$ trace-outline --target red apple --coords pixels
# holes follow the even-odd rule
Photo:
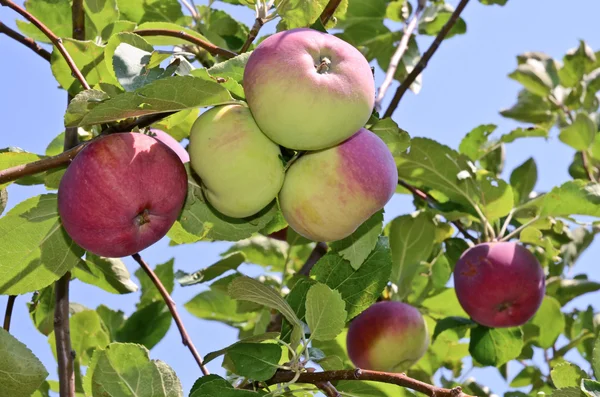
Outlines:
[[[74,241],[83,248],[97,255],[107,257],[123,257],[139,252],[161,239],[168,231],[178,217],[183,206],[187,191],[187,174],[183,164],[175,152],[162,142],[143,134],[130,132],[107,135],[90,142],[74,159],[66,171],[60,183],[58,193],[58,209],[64,228]]]
[[[532,253],[521,245],[515,242],[489,242],[476,245],[466,250],[456,264],[454,271],[454,280],[456,295],[462,307],[471,317],[475,322],[488,327],[513,327],[522,325],[532,318],[541,305],[545,292],[545,277],[544,272],[538,261]]]
[[[347,349],[349,357],[355,366],[362,369],[391,372],[403,372],[419,360],[425,353],[429,345],[429,336],[426,324],[420,312],[414,307],[406,303],[395,301],[381,301],[371,306],[355,318],[350,324],[347,336]]]
[[[148,131],[147,135],[151,136],[161,141],[171,148],[179,157],[184,164],[190,161],[189,155],[185,148],[174,138],[170,134],[158,129],[152,128]]]
[[[299,150],[317,150],[333,146],[348,138],[365,125],[372,112],[375,95],[374,78],[368,61],[356,48],[336,36],[311,29],[299,28],[277,33],[267,38],[257,46],[250,56],[244,70],[243,83],[248,105],[257,124],[264,134],[283,147]]]

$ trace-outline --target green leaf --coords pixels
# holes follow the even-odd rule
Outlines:
[[[331,249],[335,250],[340,256],[349,261],[351,265],[354,269],[358,269],[375,246],[383,228],[383,211],[379,211],[370,218],[364,222],[349,236],[341,240],[335,241],[330,244]]]
[[[226,356],[230,358],[233,363],[235,373],[242,376],[259,381],[269,380],[274,375],[278,368],[278,365],[282,355],[282,350],[280,345],[271,343],[239,343],[228,349]]]
[[[489,174],[481,174],[477,177],[480,188],[480,195],[481,209],[487,220],[491,222],[509,214],[513,208],[514,202],[514,198],[511,186],[502,179],[496,178]]]
[[[600,378],[600,337],[597,337],[594,346],[592,358],[592,368],[596,378]]]
[[[11,335],[6,330],[0,328],[0,358],[0,384],[2,387],[0,390],[0,396],[5,397],[27,397],[31,396],[47,377],[48,373],[43,365],[37,357],[26,346]]]
[[[537,127],[531,127],[523,128],[519,127],[506,134],[502,135],[499,140],[500,142],[507,143],[511,143],[518,139],[523,138],[528,138],[537,137],[548,138],[549,131],[547,128]]]
[[[392,257],[392,268],[391,281],[398,286],[398,293],[400,298],[410,295],[412,282],[416,275],[422,261],[426,261],[430,255],[433,249],[436,231],[436,227],[428,214],[424,212],[420,212],[417,216],[405,215],[397,217],[392,221],[389,227],[389,238]]]
[[[447,288],[438,294],[426,299],[422,302],[422,306],[426,308],[429,314],[433,316],[445,317],[449,316],[460,317],[468,317],[468,316],[458,301],[456,294],[453,288]]]
[[[67,108],[67,110],[64,116],[64,121],[65,125],[77,125],[85,116],[89,112],[95,107],[105,100],[109,99],[109,95],[100,90],[86,90],[79,93],[72,99]],[[62,144],[59,149],[62,153]]]
[[[55,34],[59,37],[70,37],[72,33],[71,5],[69,0],[29,0],[24,3],[25,9],[39,20]],[[17,26],[24,35],[32,38],[37,41],[51,43],[47,36],[31,23],[17,20]]]
[[[8,194],[6,189],[4,188],[0,188],[0,214],[1,216],[6,207],[8,200]]]
[[[325,284],[318,283],[312,286],[307,293],[306,302],[306,321],[311,331],[311,339],[320,340],[328,340],[335,339],[341,332],[345,326],[347,315],[345,308],[346,305],[339,292],[331,289]]]
[[[530,194],[533,190],[537,181],[538,175],[536,161],[531,157],[514,169],[510,176],[510,183],[512,187],[513,195],[515,204],[519,204],[528,200]]]
[[[157,301],[146,305],[139,309],[130,316],[125,321],[116,333],[116,341],[121,342],[135,343],[143,345],[148,349],[151,349],[162,340],[169,330],[172,322],[172,317],[165,303],[161,301]]]
[[[191,76],[171,76],[154,81],[132,92],[128,92],[118,95],[99,104],[83,117],[79,123],[66,126],[81,126],[99,124],[117,120],[151,114],[179,111],[190,108],[204,107],[227,103],[233,100],[228,91],[217,82]]]
[[[232,79],[238,83],[242,83],[243,79],[244,69],[247,62],[252,52],[246,52],[225,61],[217,63],[208,69],[208,73],[213,76]]]
[[[600,184],[593,182],[587,182],[583,180],[572,180],[553,188],[551,191],[532,200],[521,208],[526,212],[532,210],[540,217],[554,217],[578,215],[600,216]]]
[[[349,263],[334,252],[329,252],[316,263],[310,274],[318,281],[340,292],[343,299],[346,303],[346,309],[348,313],[348,319],[353,318],[376,301],[390,278],[392,265],[389,244],[386,237],[380,236],[376,246],[357,271]]]
[[[83,365],[88,365],[95,350],[105,348],[110,342],[110,336],[98,313],[93,310],[86,309],[70,316],[70,326],[71,342],[73,350],[77,353],[77,359]],[[56,356],[55,334],[51,333],[48,337],[48,341],[52,347]]]
[[[562,129],[559,135],[560,141],[579,151],[583,151],[589,149],[593,142],[598,129],[594,121],[585,113],[578,113],[574,122],[570,125]]]
[[[383,140],[394,157],[400,156],[410,145],[410,136],[406,131],[398,127],[397,123],[390,118],[383,118],[385,119],[378,120],[368,128]]]
[[[152,281],[147,275],[144,270],[140,268],[141,269],[136,270],[135,275],[139,280],[141,285],[141,290],[142,290],[139,303],[137,304],[137,308],[139,309],[154,302],[163,302],[163,298],[158,289]],[[174,258],[173,258],[164,263],[157,265],[154,272],[160,280],[169,294],[173,292],[175,279],[173,270],[174,266]]]
[[[232,245],[228,250],[220,255],[227,256],[236,253],[243,254],[245,258],[245,262],[259,265],[272,270],[282,270],[284,266],[285,256],[289,249],[289,245],[285,242],[258,235],[241,240]]]
[[[76,267],[72,269],[72,276],[85,283],[96,286],[108,292],[116,294],[126,294],[134,292],[138,290],[138,286],[131,280],[129,271],[120,258],[106,258],[98,256],[88,252],[85,261],[80,261]]]
[[[118,331],[125,322],[125,317],[123,311],[116,311],[111,309],[104,305],[101,305],[96,308],[96,311],[102,320],[103,323],[106,327],[110,336],[110,341],[116,341]]]
[[[250,217],[244,218],[233,218],[221,214],[206,202],[201,188],[192,175],[188,174],[188,195],[182,212],[179,219],[184,229],[188,232],[199,237],[203,240],[213,240],[236,241],[250,237],[255,233],[263,229],[273,218],[278,211],[278,206],[275,200],[258,213]]]
[[[13,148],[9,148],[8,151],[0,151],[0,170],[8,169],[15,166],[37,161],[44,157],[38,155]],[[0,190],[7,186],[13,182],[7,182],[0,185]],[[26,178],[21,179],[16,181],[18,183]],[[42,183],[36,180],[35,180],[35,183]]]
[[[212,38],[216,34],[224,43],[220,45],[236,51],[242,47],[246,40],[250,30],[247,26],[231,16],[224,11],[204,6],[199,6],[198,9],[200,15],[206,15],[206,19],[210,21],[210,34]]]
[[[210,375],[199,378],[193,386],[190,393],[190,397],[255,397],[264,396],[265,394],[261,392],[255,392],[248,390],[235,389],[228,381],[216,375]]]
[[[88,19],[86,22],[86,30],[87,30],[93,27],[97,35],[100,35],[104,28],[116,21],[119,17],[119,11],[117,8],[116,0],[86,0],[84,3],[85,12]]]
[[[436,36],[439,32],[449,20],[454,10],[454,7],[447,3],[436,3],[426,7],[419,20],[418,31],[422,34]],[[466,23],[460,16],[445,38],[446,39],[458,34],[465,34],[467,29]]]
[[[471,330],[471,335],[469,349],[470,353],[476,361],[484,365],[499,367],[509,361],[518,357],[523,347],[522,332],[519,328],[489,328],[482,326],[478,326]]]
[[[553,296],[563,305],[577,297],[588,293],[600,290],[600,283],[583,279],[568,279],[557,278],[550,280],[548,280],[546,288],[547,294]],[[567,253],[563,253],[563,258],[569,254]]]
[[[298,279],[289,293],[286,297],[286,300],[297,316],[302,322],[306,322],[305,318],[306,312],[306,302],[307,294],[311,287],[317,283],[314,279],[307,277],[303,277]],[[288,321],[283,321],[281,329],[281,339],[289,343],[292,333],[292,326]]]
[[[16,295],[41,289],[51,284],[75,266],[79,261],[84,251],[73,242],[61,226],[57,206],[57,199],[55,194],[47,194],[30,198],[20,203],[10,210],[4,217],[0,218],[0,273],[2,277],[0,284],[0,294]]]
[[[529,322],[531,324],[538,327],[539,331],[539,335],[536,339],[540,347],[547,349],[553,346],[558,336],[562,333],[565,326],[565,322],[564,317],[561,311],[561,304],[554,298],[549,296],[545,296],[540,307],[534,316]]]
[[[524,63],[519,64],[516,70],[509,75],[510,78],[519,82],[529,91],[535,95],[543,97],[548,96],[555,85],[543,62],[537,59],[530,58]]]
[[[120,18],[138,23],[149,21],[157,21],[178,22],[183,16],[180,3],[176,0],[117,0],[117,5],[122,17]]]
[[[174,372],[168,365],[161,361],[149,359],[149,351],[141,346],[133,344],[112,343],[104,350],[98,350],[94,353],[96,364],[92,376],[92,389],[94,397],[183,397],[183,392],[181,384]]]
[[[476,161],[483,157],[487,152],[486,146],[488,142],[488,137],[497,129],[497,125],[493,124],[486,124],[484,125],[479,125],[469,132],[461,141],[459,148],[459,152],[465,155],[473,161]]]
[[[285,20],[287,28],[291,29],[299,27],[308,27],[314,23],[323,11],[329,0],[275,0],[278,14]]]
[[[55,300],[54,285],[50,285],[44,288],[39,291],[39,294],[34,294],[31,303],[28,303],[30,316],[37,329],[44,335],[48,336],[53,331],[54,323],[54,316]]]
[[[582,379],[581,384],[581,390],[587,395],[591,397],[599,397],[600,395],[600,382],[594,380],[588,379]]]
[[[506,4],[508,0],[479,0],[480,2],[481,3],[485,5],[494,5],[494,4],[502,6]]]
[[[206,268],[190,274],[180,271],[175,274],[177,281],[183,286],[188,286],[209,281],[220,276],[230,270],[234,270],[245,261],[245,255],[239,252],[234,252],[225,256],[221,260]]]
[[[577,387],[581,384],[581,380],[588,375],[576,365],[568,362],[564,362],[558,364],[552,369],[551,374],[552,381],[558,389],[569,387]]]
[[[552,123],[555,116],[552,111],[550,103],[546,100],[524,89],[519,92],[517,103],[510,108],[502,110],[500,114],[505,117],[514,119],[519,121],[537,124]]]
[[[574,87],[581,81],[585,73],[590,73],[596,62],[596,56],[591,48],[581,39],[579,46],[569,50],[563,59],[563,67],[558,72],[562,85],[566,87]]]
[[[242,323],[249,320],[250,313],[238,312],[238,305],[236,301],[229,296],[227,292],[214,288],[200,293],[190,300],[184,306],[191,314],[199,318],[210,320],[219,321],[232,325]]]
[[[386,18],[387,18],[395,22],[403,22],[410,16],[412,8],[411,4],[405,0],[395,1],[391,2],[387,5],[386,12]]]
[[[478,325],[468,318],[452,316],[454,317],[447,317],[437,321],[432,338],[433,342],[443,331],[450,330],[459,329],[461,330],[477,326]]]
[[[587,395],[583,393],[581,389],[581,385],[577,387],[571,387],[563,388],[556,390],[553,391],[552,394],[553,397],[583,397]]]
[[[303,325],[287,302],[272,288],[265,285],[259,281],[249,277],[242,276],[234,279],[229,286],[228,291],[230,296],[234,299],[247,301],[257,303],[270,308],[277,310],[291,323],[299,326]]]
[[[112,84],[116,85],[116,82],[108,69],[104,60],[104,46],[99,45],[92,41],[81,41],[67,38],[63,38],[63,45],[69,53],[78,68],[82,73],[89,85],[93,87],[100,83]],[[51,60],[51,67],[53,75],[61,86],[71,94],[74,95],[83,89],[80,82],[73,76],[71,70],[61,54],[55,47],[52,53]]]
[[[531,385],[535,388],[541,381],[543,384],[542,377],[542,373],[538,368],[534,367],[526,367],[522,370],[516,375],[510,383],[510,387],[523,387]]]
[[[262,334],[257,335],[253,335],[249,337],[241,339],[229,346],[225,348],[215,351],[208,353],[204,358],[204,364],[206,364],[218,357],[222,355],[227,353],[230,349],[236,345],[243,343],[250,344],[258,344],[259,342],[270,341],[276,341],[279,336],[279,332],[267,332]]]

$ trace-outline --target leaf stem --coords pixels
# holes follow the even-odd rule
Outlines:
[[[419,75],[426,67],[429,61],[437,50],[444,39],[458,20],[462,12],[470,0],[461,0],[448,21],[440,31],[430,46],[423,55],[415,67],[398,88],[387,109],[383,117],[391,117],[398,105],[402,97]]]
[[[166,29],[141,29],[131,32],[143,36],[161,36],[176,37],[196,45],[204,49],[212,55],[215,56],[220,56],[226,59],[231,59],[239,54],[217,46],[211,43],[191,35],[183,31],[179,31]]]
[[[520,232],[527,227],[539,220],[540,218],[538,215],[527,222],[523,224],[501,239],[498,241],[504,242],[509,240]]]
[[[321,23],[325,27],[332,17],[339,5],[340,5],[342,1],[340,0],[330,0],[324,9],[319,18]]]
[[[502,238],[506,232],[507,229],[512,219],[515,209],[512,209],[509,213],[504,223],[503,224],[501,229],[498,235],[498,238]]]
[[[14,30],[10,28],[6,25],[0,21],[0,33],[2,33],[22,44],[29,48],[41,57],[50,63],[51,57],[51,53],[43,48],[32,39],[24,36]]]
[[[175,321],[181,335],[183,345],[187,347],[190,351],[204,375],[208,375],[210,374],[208,370],[205,366],[201,357],[190,338],[178,312],[175,303],[157,275],[154,272],[138,253],[131,256],[141,267],[148,276],[159,291],[169,310],[172,316]]]
[[[16,295],[12,295],[8,296],[7,304],[5,314],[3,326],[4,330],[8,332],[10,331],[10,327],[13,309],[16,298]]]
[[[59,51],[63,57],[76,78],[87,91],[90,87],[63,44],[61,39],[40,21],[23,8],[9,0],[0,0],[0,5],[2,5],[10,8],[24,17],[44,33]]]

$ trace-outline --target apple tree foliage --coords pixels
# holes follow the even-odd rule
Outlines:
[[[55,281],[65,274],[113,295],[141,291],[139,302],[128,315],[103,305],[90,309],[72,302],[70,322],[77,396],[136,397],[310,395],[319,393],[314,385],[291,383],[247,390],[235,386],[270,380],[278,370],[299,371],[307,366],[331,370],[354,368],[346,355],[345,336],[349,321],[380,299],[402,300],[418,308],[427,321],[431,342],[426,355],[406,372],[411,377],[446,389],[460,385],[466,394],[489,397],[494,391],[468,377],[470,366],[498,371],[513,390],[506,395],[598,396],[600,392],[600,323],[597,308],[563,310],[575,298],[600,289],[600,281],[570,272],[581,254],[594,242],[600,215],[600,140],[599,127],[600,55],[582,41],[558,60],[538,51],[518,55],[516,69],[508,76],[523,85],[517,99],[500,113],[521,123],[521,127],[495,135],[496,125],[476,125],[453,148],[403,131],[393,119],[374,112],[367,126],[384,140],[394,155],[402,185],[396,194],[414,194],[414,212],[398,215],[386,225],[380,211],[344,240],[332,242],[311,269],[304,266],[317,245],[289,230],[284,240],[266,237],[287,227],[276,201],[252,218],[232,219],[217,213],[205,202],[198,184],[190,177],[185,208],[167,236],[172,246],[213,241],[232,242],[219,261],[191,274],[178,270],[174,258],[154,268],[166,289],[209,287],[182,306],[200,319],[222,322],[239,331],[239,342],[205,353],[205,362],[222,359],[227,376],[201,376],[191,390],[184,390],[169,364],[153,358],[152,350],[174,323],[158,289],[140,268],[132,279],[121,259],[98,257],[77,246],[63,230],[57,211],[56,190],[65,168],[54,168],[13,181],[21,185],[45,185],[48,192],[21,202],[0,217],[0,295],[34,294],[28,305],[32,323],[56,351],[54,332]],[[73,40],[70,0],[28,0],[25,8],[58,36],[92,88],[85,91],[55,47],[52,51],[49,70],[59,86],[73,97],[64,115],[65,127],[77,127],[82,142],[95,138],[105,127],[146,115],[166,115],[153,124],[184,143],[200,109],[244,99],[242,76],[248,52],[227,60],[174,35],[139,35],[136,31],[155,29],[180,32],[238,53],[252,29],[222,10],[199,4],[193,19],[177,0],[85,0],[85,40]],[[487,328],[472,322],[462,309],[449,283],[456,260],[473,243],[456,225],[480,241],[503,237],[518,240],[534,253],[546,272],[546,296],[536,315],[524,326],[512,328]],[[403,24],[417,10],[417,4],[406,0],[342,0],[326,27],[318,21],[327,0],[276,0],[271,11],[277,31],[308,26],[335,34],[357,47],[373,65],[386,70],[403,34]],[[58,390],[57,382],[45,380],[55,368],[46,368],[16,336],[0,329],[0,397],[45,397]],[[514,140],[543,140],[553,135],[572,148],[571,179],[546,192],[535,191],[538,170],[533,157],[512,170],[508,179],[502,179],[504,153]],[[60,154],[65,135],[49,133],[46,153],[30,153],[12,146],[0,150],[0,170]],[[454,7],[443,1],[426,2],[414,35],[435,36],[449,19]],[[333,384],[343,396],[396,396],[416,393],[396,386],[365,381],[338,381]],[[419,62],[423,50],[413,36],[393,78],[401,82]],[[49,39],[29,22],[18,19],[19,32],[48,48]],[[243,262],[263,266],[264,275],[252,279],[237,270]],[[221,0],[250,14],[256,8],[253,0]],[[466,34],[466,21],[460,18],[445,38]],[[8,181],[0,186],[0,213],[6,207]],[[410,87],[415,93],[427,82],[418,77]],[[508,0],[480,0],[482,4],[503,6]],[[261,33],[249,51],[267,35]],[[580,365],[564,358],[569,353]]]

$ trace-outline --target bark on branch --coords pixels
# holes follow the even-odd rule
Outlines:
[[[419,75],[426,67],[429,61],[439,47],[441,43],[448,34],[459,18],[462,12],[470,0],[461,0],[457,7],[448,21],[440,31],[430,46],[423,55],[415,67],[398,88],[391,102],[384,115],[384,117],[390,117],[397,107],[401,99],[410,86],[416,79]]]
[[[179,38],[201,47],[214,56],[220,56],[226,59],[230,59],[238,55],[234,52],[224,49],[213,44],[186,33],[187,32],[165,29],[142,29],[133,31],[133,33],[143,36],[166,36]]]
[[[4,23],[0,22],[0,33],[4,34],[29,48],[41,57],[50,63],[51,56],[50,52],[43,48],[32,39],[24,36],[12,29],[5,25]]]

